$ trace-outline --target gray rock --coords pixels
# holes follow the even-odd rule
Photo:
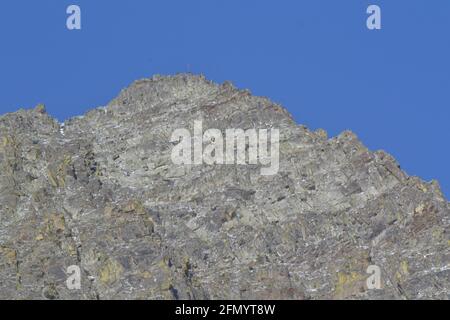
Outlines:
[[[330,139],[322,129],[314,132],[297,125],[285,109],[267,99],[253,96],[247,91],[238,90],[228,83],[217,85],[199,76],[179,75],[140,80],[125,90],[105,108],[99,108],[61,124],[46,114],[44,106],[0,116],[0,299],[450,299],[450,240],[449,235],[450,209],[436,182],[426,183],[403,172],[394,159],[383,151],[371,152],[349,131]],[[259,165],[203,165],[177,166],[172,163],[170,136],[176,128],[192,128],[194,120],[203,120],[203,128],[278,128],[280,132],[280,171],[274,176],[261,176]],[[81,268],[81,290],[69,290],[66,285],[67,269],[71,264]],[[367,288],[367,269],[371,264],[381,268],[381,289]]]

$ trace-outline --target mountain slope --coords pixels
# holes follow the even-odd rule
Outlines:
[[[247,91],[238,90],[228,83],[217,85],[198,76],[179,75],[140,80],[121,92],[106,108],[99,108],[60,124],[45,113],[42,107],[0,116],[0,298],[9,299],[300,299],[450,298],[450,241],[449,235],[450,209],[436,182],[425,183],[404,173],[392,157],[381,151],[371,152],[349,131],[329,140],[323,130],[313,132],[296,124],[286,110],[264,98],[254,97]],[[260,175],[260,165],[175,165],[171,159],[173,131],[180,128],[192,129],[194,122],[201,120],[204,128],[280,129],[279,172],[271,176]],[[78,265],[81,270],[81,290],[69,290],[66,286],[67,266]],[[369,290],[366,285],[367,269],[371,264],[381,268],[381,290]]]

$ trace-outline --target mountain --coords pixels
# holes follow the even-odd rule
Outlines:
[[[42,105],[30,110],[23,110],[0,116],[0,299],[11,299],[450,299],[450,207],[436,182],[427,183],[406,174],[391,156],[382,151],[370,152],[351,131],[330,139],[324,130],[312,131],[296,123],[285,109],[265,98],[255,97],[245,90],[238,90],[231,83],[215,84],[199,76],[182,74],[136,81],[105,107],[95,109],[62,124],[48,115]],[[258,130],[260,138],[264,129],[279,130],[279,169],[272,175],[262,175],[262,157],[256,164],[174,164],[172,151],[182,142],[173,139],[174,130],[194,132],[193,127],[201,121],[203,131],[214,128],[223,132],[234,128]],[[67,280],[73,276],[70,265],[80,269],[81,289],[68,288]],[[372,270],[379,270],[379,288],[374,277],[378,273]]]

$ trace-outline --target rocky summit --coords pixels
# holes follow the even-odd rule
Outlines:
[[[251,96],[248,90],[239,90],[229,83],[218,85],[198,76],[182,74],[136,81],[105,107],[98,108],[62,124],[48,115],[42,105],[30,110],[23,110],[0,116],[0,299],[450,299],[450,207],[435,181],[429,183],[407,175],[390,155],[382,151],[370,152],[351,131],[329,139],[324,130],[311,131],[297,124],[285,109],[265,98]],[[279,171],[272,175],[261,175],[261,163],[249,165],[229,164],[174,164],[171,157],[173,148],[172,133],[179,128],[192,129],[195,121],[201,121],[204,128],[279,129]]]

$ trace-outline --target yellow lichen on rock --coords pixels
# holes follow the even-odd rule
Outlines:
[[[429,192],[428,191],[427,187],[423,184],[419,184],[419,186],[418,186],[420,190],[424,192],[425,193]]]
[[[66,184],[66,173],[67,169],[72,163],[72,159],[69,155],[65,155],[62,162],[60,164],[56,169],[47,168],[47,173],[48,179],[51,185],[56,188],[64,188]]]
[[[2,139],[2,146],[1,144],[2,148],[3,148],[11,144],[11,138],[8,136],[3,136]]]
[[[47,215],[44,221],[45,222],[43,231],[41,229],[41,233],[36,240],[42,240],[44,237],[43,233],[49,236],[64,232],[66,228],[65,225],[65,219],[63,215],[61,214],[56,213],[52,213]]]
[[[144,272],[140,272],[140,276],[145,279],[149,279],[153,276],[152,275],[151,273],[147,271],[142,271]]]
[[[44,238],[45,237],[41,234],[38,234],[35,239],[37,241],[42,241]]]
[[[359,293],[364,290],[364,284],[365,276],[359,273],[355,272],[346,273],[342,272],[338,272],[337,277],[337,283],[335,287],[334,298],[339,299],[344,299],[348,297]]]
[[[406,261],[402,261],[401,264],[401,270],[403,274],[408,275],[409,273],[409,269],[408,262]]]
[[[56,188],[58,187],[57,177],[55,175],[49,168],[47,171],[47,173],[48,179],[51,185]]]
[[[6,260],[8,264],[12,266],[16,264],[17,260],[17,251],[14,249],[6,247],[0,247],[0,254],[5,257]]]
[[[137,200],[130,200],[126,206],[124,208],[124,212],[129,213],[133,212],[139,215],[144,215],[146,212],[144,205],[139,201]]]
[[[419,206],[415,208],[415,213],[420,215],[421,214],[423,213],[425,208],[425,204],[420,204]]]
[[[106,261],[101,268],[99,272],[99,279],[103,284],[108,285],[112,284],[119,280],[123,272],[123,268],[121,264],[120,263],[113,259],[107,259]]]
[[[37,112],[42,114],[46,112],[46,108],[44,104],[41,103],[37,105],[34,110]]]
[[[398,271],[396,273],[396,280],[399,282],[404,282],[404,281],[409,275],[409,266],[408,261],[404,260],[400,263]]]

